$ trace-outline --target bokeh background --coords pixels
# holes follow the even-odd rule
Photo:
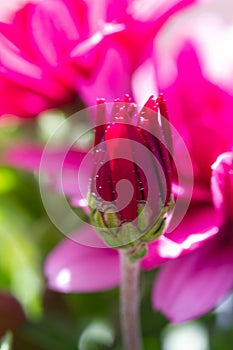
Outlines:
[[[96,293],[65,294],[52,291],[47,288],[43,271],[44,261],[53,247],[64,238],[61,232],[53,225],[48,217],[41,200],[37,174],[24,171],[4,165],[0,158],[1,165],[0,170],[0,338],[9,331],[13,333],[13,350],[70,350],[121,349],[119,318],[118,289]],[[157,270],[153,270],[141,274],[141,311],[143,335],[145,350],[233,350],[233,295],[228,296],[215,310],[199,319],[179,325],[171,325],[167,319],[159,313],[152,310],[151,303],[151,290]],[[46,142],[53,131],[63,120],[77,108],[81,108],[83,104],[79,100],[71,112],[68,107],[58,110],[54,109],[42,113],[38,118],[22,123],[14,117],[0,119],[0,151],[4,151],[8,147],[26,140],[31,141]],[[167,21],[157,38],[156,45],[164,50],[164,53],[168,58],[174,44],[173,36],[177,29],[185,31],[186,25],[194,24],[204,15],[213,15],[227,27],[233,27],[233,3],[228,0],[214,0],[198,5],[198,8],[191,7],[181,11]],[[15,5],[22,6],[23,1],[8,0],[0,3],[0,20],[15,10]],[[228,48],[230,53],[233,49],[233,43]],[[1,350],[5,349],[2,344]]]

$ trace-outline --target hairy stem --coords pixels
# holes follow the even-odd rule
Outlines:
[[[142,350],[141,333],[140,327],[139,312],[139,284],[140,262],[139,260],[132,262],[129,260],[129,256],[127,250],[120,250],[121,260],[121,284],[120,295],[121,317],[122,336],[123,338],[124,350]]]

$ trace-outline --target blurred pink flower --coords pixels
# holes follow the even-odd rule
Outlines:
[[[10,113],[25,117],[34,115],[45,109],[52,107],[58,107],[66,102],[74,100],[76,96],[75,84],[79,76],[92,67],[90,47],[83,51],[81,59],[87,63],[80,69],[76,70],[71,66],[70,59],[71,51],[78,45],[89,42],[89,46],[97,47],[104,36],[105,20],[99,29],[101,34],[98,43],[93,38],[96,32],[95,23],[91,16],[92,5],[83,1],[61,0],[45,1],[39,0],[32,3],[26,4],[21,10],[17,12],[11,23],[0,23],[1,39],[1,54],[0,66],[1,78],[0,83],[5,98],[1,100],[0,114]],[[109,34],[115,31],[113,25],[109,30]]]
[[[157,46],[161,49],[150,58],[150,64],[141,65],[142,73],[157,82],[159,89],[164,92],[167,102],[169,119],[183,137],[191,156],[194,173],[194,188],[191,205],[183,221],[175,231],[175,235],[180,232],[180,244],[185,231],[188,236],[197,238],[198,233],[209,232],[216,231],[221,221],[221,215],[217,213],[213,205],[210,187],[211,166],[219,154],[232,149],[233,145],[233,121],[231,114],[233,107],[233,90],[228,74],[219,74],[217,62],[224,60],[224,66],[221,71],[233,72],[233,60],[230,59],[232,54],[228,49],[231,41],[232,30],[226,28],[213,17],[205,17],[197,20],[197,27],[192,24],[186,27],[185,33],[176,32],[173,39],[174,45],[171,52],[165,53],[164,46]],[[152,268],[158,265],[158,258],[156,251],[161,243],[159,240],[149,245],[149,253],[150,259],[143,263],[145,268]],[[133,86],[136,94],[142,96],[146,86],[142,85]],[[182,159],[182,152],[178,143],[174,140],[174,150]],[[186,174],[186,163],[178,170]],[[154,75],[150,73],[151,65],[154,65]],[[167,236],[171,238],[174,232],[170,232]],[[159,258],[160,263],[167,261]],[[177,253],[174,258],[181,255]]]
[[[39,173],[42,157],[43,157],[43,169],[46,173],[47,176],[48,186],[55,188],[58,192],[63,193],[69,197],[71,203],[75,206],[81,206],[81,204],[83,197],[77,184],[77,176],[81,162],[82,162],[86,154],[86,152],[75,149],[70,149],[67,153],[63,148],[59,147],[48,152],[46,152],[46,157],[43,156],[44,146],[41,146],[37,144],[25,144],[21,145],[18,145],[17,148],[12,148],[4,153],[5,163],[27,171]],[[92,168],[92,164],[85,168],[85,172],[79,176],[79,181],[83,181],[83,186],[87,188]],[[62,181],[60,181],[60,176],[62,176]],[[59,170],[61,170],[61,174],[59,174]]]
[[[170,54],[165,54],[163,45],[154,57],[156,77],[159,90],[163,92],[166,99],[171,123],[176,127],[182,136],[187,146],[191,156],[194,169],[196,189],[198,189],[199,198],[204,200],[210,188],[211,166],[219,154],[231,150],[233,146],[232,132],[233,128],[233,119],[230,114],[233,109],[233,56],[230,47],[233,37],[232,27],[228,27],[215,17],[204,15],[193,19],[196,25],[184,23],[187,30],[180,32],[178,28],[173,40],[174,44]]]
[[[233,265],[233,200],[233,152],[227,152],[219,156],[212,167],[212,178],[211,176],[213,201],[216,208],[216,215],[222,214],[222,222],[217,227],[219,233],[197,250],[185,256],[165,264],[159,272],[156,281],[153,292],[153,302],[154,308],[161,311],[174,323],[183,322],[200,316],[210,311],[233,289],[233,277],[232,273]],[[203,221],[210,220],[208,216],[203,218]],[[192,230],[195,234],[195,229],[192,224]]]
[[[154,35],[168,18],[179,9],[196,1],[194,0],[179,0],[163,1],[159,3],[152,1],[146,3],[142,0],[122,0],[116,3],[110,0],[97,1],[79,0],[36,0],[27,4],[16,13],[11,23],[0,23],[0,48],[1,52],[0,65],[0,86],[2,93],[0,105],[0,114],[15,114],[22,117],[28,117],[33,116],[48,108],[57,107],[67,102],[72,102],[77,98],[77,94],[81,95],[86,103],[94,103],[99,94],[110,99],[130,91],[130,76],[132,72],[145,58],[151,50]],[[93,90],[88,89],[91,85]]]
[[[154,308],[161,311],[173,322],[182,322],[200,316],[215,307],[222,297],[226,295],[233,286],[232,274],[233,248],[232,203],[231,199],[232,189],[232,153],[222,153],[231,150],[233,145],[233,121],[231,117],[233,106],[233,88],[231,83],[233,74],[233,62],[229,48],[232,36],[232,30],[228,29],[212,18],[206,18],[197,20],[197,27],[186,28],[186,33],[177,39],[179,47],[173,57],[160,59],[158,54],[156,64],[163,70],[163,65],[173,68],[167,75],[159,74],[158,81],[168,101],[168,108],[171,121],[182,134],[190,152],[194,168],[195,184],[192,203],[184,221],[188,222],[187,231],[194,236],[205,229],[207,222],[210,224],[209,228],[219,232],[214,237],[194,252],[164,265],[160,271],[154,285],[153,298]],[[214,166],[211,175],[211,166],[219,156]],[[212,213],[210,217],[208,210]]]

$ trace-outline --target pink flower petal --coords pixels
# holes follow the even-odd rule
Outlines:
[[[62,292],[95,292],[112,288],[118,285],[120,277],[119,266],[119,259],[117,251],[109,248],[94,248],[82,245],[67,239],[60,243],[49,255],[45,264],[45,274],[47,278],[49,288]],[[88,234],[92,227],[86,226],[79,230],[78,234]]]
[[[31,0],[8,0],[7,2],[5,1],[0,3],[0,21],[10,23],[12,20],[13,15],[14,17],[14,13],[27,3],[27,2]]]
[[[127,71],[131,68],[128,65],[128,59],[126,55],[125,49],[118,47],[108,48],[105,55],[102,58],[101,66],[99,67],[98,74],[94,75],[93,78],[84,84],[78,80],[77,82],[81,97],[83,98],[87,105],[96,105],[96,98],[100,98],[104,97],[108,101],[114,101],[114,99],[124,96],[126,92],[130,94],[131,93],[130,82],[130,78]]]
[[[12,81],[2,76],[0,78],[0,86],[1,94],[5,97],[0,99],[0,115],[9,114],[16,115],[25,118],[31,117],[36,114],[46,109],[53,108],[54,104],[50,99],[43,96],[30,89],[23,87],[22,84],[12,83]],[[14,101],[14,103],[11,102]]]
[[[5,154],[5,159],[8,164],[14,165],[20,168],[31,171],[38,171],[41,165],[42,158],[43,156],[43,170],[50,172],[55,172],[58,168],[63,167],[66,169],[77,169],[87,152],[82,152],[75,150],[56,149],[47,151],[43,154],[46,149],[39,145],[31,144],[27,144],[25,145],[20,145],[16,148],[8,151]]]
[[[89,180],[92,170],[91,157],[89,157],[85,163],[85,166],[80,167],[87,153],[71,149],[66,152],[66,149],[49,150],[44,153],[44,149],[37,145],[23,145],[8,151],[4,154],[5,162],[10,165],[18,167],[18,168],[29,171],[36,171],[49,176],[49,182],[53,187],[58,189],[62,193],[64,192],[66,195],[71,197],[72,202],[76,205],[87,196]]]
[[[229,84],[225,80],[231,80],[233,70],[232,59],[232,55],[229,49],[232,34],[215,20],[208,16],[204,16],[200,20],[196,18],[197,22],[197,26],[189,25],[188,24],[184,35],[183,29],[179,35],[175,36],[173,52],[168,57],[164,52],[164,47],[161,47],[161,52],[157,53],[156,71],[158,72],[158,85],[167,100],[169,115],[171,123],[176,127],[181,134],[189,150],[192,159],[196,183],[202,183],[209,187],[209,182],[211,175],[211,166],[219,154],[228,151],[233,147],[232,134],[233,122],[231,116],[231,112],[233,105],[232,90],[227,89]],[[219,125],[221,125],[221,132],[219,132]],[[208,151],[205,149],[208,143]],[[204,157],[203,150],[206,150]]]
[[[23,117],[32,116],[47,108],[58,106],[67,102],[75,100],[75,86],[74,82],[80,74],[83,75],[83,68],[81,67],[76,71],[70,63],[70,52],[77,43],[87,39],[89,35],[88,13],[88,5],[83,1],[61,0],[47,1],[37,1],[28,3],[18,12],[16,12],[14,17],[10,23],[0,23],[0,49],[2,53],[0,60],[0,65],[1,75],[4,79],[3,86],[4,100],[14,95],[14,108],[9,104],[1,100],[0,111],[1,114],[14,113]],[[9,93],[4,91],[10,89]]]
[[[219,227],[223,220],[222,215],[217,213],[215,209],[211,206],[203,206],[201,209],[200,204],[198,207],[190,209],[181,223],[173,232],[166,234],[166,233],[154,242],[150,243],[148,246],[148,252],[142,263],[143,268],[150,269],[155,267],[162,263],[180,256],[196,249],[202,245],[207,240],[217,233]]]
[[[27,53],[23,53],[20,48],[18,48],[16,44],[8,39],[8,38],[0,32],[0,49],[2,54],[0,58],[1,76],[6,78],[10,80],[12,85],[17,84],[21,85],[22,87],[36,92],[38,95],[42,95],[46,99],[57,99],[62,98],[64,102],[68,99],[70,92],[67,88],[66,92],[64,85],[60,82],[56,81],[52,75],[52,69],[48,70],[44,62],[40,62],[39,60],[32,57],[28,57]],[[30,56],[34,56],[34,51],[32,48],[31,51]],[[4,26],[2,30],[3,32]]]
[[[143,22],[150,21],[157,21],[160,17],[165,16],[166,18],[178,10],[193,3],[198,2],[195,0],[164,0],[160,1],[148,0],[132,0],[127,10],[128,13],[132,15],[132,17]]]
[[[232,239],[227,239],[227,235],[232,234],[232,228],[228,226],[224,228],[227,232],[220,231],[218,235],[213,238],[200,248],[194,252],[173,261],[168,262],[160,271],[155,282],[152,299],[154,309],[159,310],[165,314],[172,322],[177,323],[186,321],[197,317],[208,312],[215,307],[226,294],[230,291],[233,286],[233,276],[232,272],[233,264],[233,243]]]
[[[233,152],[227,152],[220,155],[212,166],[212,176],[211,181],[213,198],[216,208],[221,210],[227,218],[232,217],[233,209]]]
[[[32,37],[35,46],[35,50],[38,50],[38,54],[43,56],[46,62],[48,62],[52,66],[56,66],[61,58],[74,44],[78,40],[80,40],[80,36],[83,32],[82,28],[76,28],[81,24],[83,24],[85,28],[84,33],[88,34],[88,27],[86,22],[85,24],[86,16],[86,10],[82,1],[77,1],[79,7],[79,18],[75,18],[78,12],[75,12],[75,6],[72,6],[72,1],[49,0],[45,2],[39,2],[31,8],[30,18],[30,22]]]
[[[153,40],[156,33],[168,18],[174,13],[180,9],[194,2],[193,0],[187,0],[181,1],[177,0],[165,1],[160,1],[159,5],[154,1],[148,1],[137,0],[133,1],[121,1],[116,5],[111,1],[100,1],[97,10],[94,5],[90,10],[91,19],[95,19],[100,11],[100,18],[104,17],[103,13],[105,12],[105,21],[99,21],[99,29],[90,37],[85,41],[77,44],[76,48],[72,51],[72,57],[77,67],[82,67],[90,65],[91,60],[90,56],[95,59],[95,64],[90,66],[97,68],[89,79],[85,83],[78,77],[76,87],[81,89],[81,94],[84,100],[90,105],[94,105],[96,97],[104,97],[109,101],[122,96],[127,92],[131,95],[131,77],[135,68],[137,68],[143,61],[149,57],[151,53]],[[87,55],[88,47],[91,52],[92,46],[99,46],[95,51],[95,55]],[[86,72],[89,76],[90,70]]]

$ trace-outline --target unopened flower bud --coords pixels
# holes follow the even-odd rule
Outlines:
[[[107,111],[109,106],[104,101],[99,99],[97,109],[97,125],[95,129],[95,140],[93,154],[95,163],[89,189],[88,200],[91,213],[91,222],[109,246],[114,247],[134,247],[136,255],[145,254],[144,244],[154,240],[164,232],[167,219],[171,212],[173,202],[171,189],[172,177],[171,138],[165,102],[161,94],[156,100],[152,96],[138,113],[136,106],[130,100],[127,94],[123,101],[117,100],[111,105],[111,111]],[[137,252],[139,245],[141,250]]]

